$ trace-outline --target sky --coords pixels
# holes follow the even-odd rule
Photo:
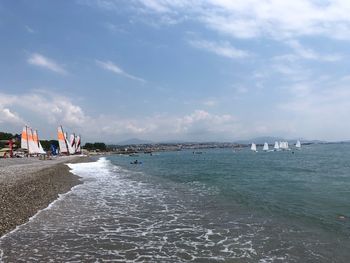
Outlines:
[[[99,141],[114,143],[131,138],[138,138],[157,142],[166,141],[230,141],[265,136],[273,136],[334,141],[350,139],[350,65],[349,61],[350,41],[350,1],[346,0],[208,0],[204,1],[182,0],[76,0],[69,1],[18,0],[19,1],[0,1],[0,131],[20,133],[25,124],[37,129],[42,140],[56,138],[56,129],[59,124],[69,133],[81,134],[83,141]]]

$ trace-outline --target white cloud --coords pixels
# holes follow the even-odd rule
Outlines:
[[[202,102],[202,104],[206,106],[211,107],[215,106],[219,103],[218,102],[217,100],[209,99]]]
[[[189,40],[189,42],[193,47],[211,52],[217,55],[234,59],[247,57],[249,54],[248,52],[238,49],[234,47],[228,42],[227,41],[223,42],[215,42],[203,40]]]
[[[3,122],[10,122],[12,120],[18,124],[29,124],[34,120],[30,119],[25,119],[29,116],[33,116],[33,119],[39,119],[50,125],[56,125],[60,123],[73,127],[81,127],[88,122],[88,118],[80,107],[74,104],[69,98],[55,94],[42,91],[33,91],[26,94],[16,95],[0,93],[1,100],[0,101],[0,110],[3,116],[7,116],[7,118],[2,118]],[[9,108],[15,109],[19,112],[22,112],[22,116],[10,112]]]
[[[348,131],[350,130],[350,123],[346,121],[350,113],[349,100],[350,102],[350,77],[346,76],[339,79],[323,79],[312,81],[298,83],[287,87],[290,93],[283,102],[278,105],[285,113],[293,116],[293,120],[296,128],[306,136],[310,138],[318,138],[328,140],[334,140],[349,139]]]
[[[238,86],[234,88],[236,89],[235,90],[237,94],[244,94],[248,92],[249,90],[247,87],[243,86]]]
[[[61,124],[69,131],[79,133],[87,140],[100,140],[110,142],[116,142],[126,138],[135,137],[133,136],[155,140],[183,139],[194,140],[216,139],[219,134],[219,138],[231,138],[232,131],[239,135],[240,126],[236,118],[229,114],[213,114],[207,111],[201,110],[196,110],[192,113],[181,116],[177,115],[161,114],[137,118],[131,117],[124,117],[116,115],[103,115],[91,116],[87,115],[82,107],[73,103],[71,99],[57,94],[40,91],[32,91],[26,94],[16,95],[0,93],[0,122],[4,127],[8,127],[8,124],[15,124],[13,132],[20,132],[22,125],[27,124],[38,129],[42,137],[50,137],[55,138],[56,134],[56,127]],[[14,109],[18,114],[13,112]]]
[[[333,38],[344,39],[349,39],[350,25],[350,18],[348,15],[350,11],[350,2],[341,0],[323,2],[311,0],[294,0],[290,1],[270,0],[210,0],[201,2],[190,0],[181,0],[177,1],[161,0],[156,1],[146,0],[139,0],[142,6],[161,15],[164,14],[170,14],[180,20],[182,16],[189,16],[193,19],[204,23],[207,27],[219,32],[239,38],[250,38],[262,36],[268,36],[276,39],[307,35],[320,35]]]
[[[25,28],[27,32],[31,34],[35,33],[35,30],[30,27],[31,26],[25,25]]]
[[[24,122],[16,113],[12,112],[11,111],[9,108],[2,108],[0,104],[0,124],[3,123],[19,124],[23,124]]]
[[[101,114],[93,116],[86,113],[85,109],[68,97],[42,91],[32,91],[19,95],[0,93],[0,123],[3,130],[9,127],[16,127],[11,131],[19,133],[23,124],[28,124],[39,130],[42,138],[55,138],[57,125],[62,124],[67,131],[81,133],[85,141],[94,140],[109,142],[115,142],[132,137],[136,137],[158,141],[174,139],[197,141],[220,140],[230,141],[234,139],[268,135],[274,135],[315,138],[332,140],[349,138],[350,123],[346,121],[350,113],[349,103],[350,99],[350,76],[339,79],[324,79],[311,82],[299,82],[283,90],[290,92],[282,100],[276,101],[270,105],[276,112],[276,116],[267,115],[261,118],[256,118],[255,112],[253,116],[240,114],[240,119],[230,112],[226,113],[216,113],[207,110],[199,109],[182,114],[157,114],[146,116],[119,116],[115,114]],[[320,82],[325,82],[324,87],[320,87]]]
[[[167,6],[172,4],[168,2],[164,4],[163,5],[162,1],[152,0],[143,0],[142,3],[149,8],[157,12],[163,13],[164,12],[168,12],[171,10]]]
[[[300,44],[300,42],[296,40],[289,40],[285,43],[293,49],[295,54],[287,55],[283,57],[291,61],[296,59],[299,58],[311,60],[315,60],[322,61],[333,62],[338,61],[343,58],[338,54],[320,54],[314,51],[314,50],[310,48],[306,48]]]
[[[118,141],[118,138],[140,137],[158,141],[174,139],[201,141],[218,138],[225,139],[232,138],[232,132],[237,132],[241,128],[237,121],[232,115],[226,114],[215,114],[202,110],[195,110],[194,112],[181,116],[165,114],[156,115],[140,118],[125,118],[114,116],[100,116],[94,120],[99,126],[105,137],[112,141]]]
[[[31,54],[27,61],[29,64],[41,67],[63,75],[67,74],[67,72],[63,67],[58,64],[53,60],[46,57],[38,53],[34,53],[32,54]]]
[[[219,115],[213,114],[203,110],[196,110],[192,113],[179,118],[178,117],[176,122],[177,126],[175,132],[182,135],[186,134],[194,139],[197,135],[199,140],[203,140],[203,135],[208,136],[215,134],[217,136],[224,134],[227,138],[233,131],[237,131],[239,126],[236,119],[232,115],[228,114]]]
[[[110,71],[114,73],[128,78],[134,80],[142,82],[146,82],[144,79],[137,77],[126,72],[118,66],[112,62],[110,61],[104,61],[96,60],[96,64],[100,67],[106,70]]]

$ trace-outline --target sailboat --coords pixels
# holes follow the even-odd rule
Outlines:
[[[275,151],[279,151],[280,149],[279,143],[276,141],[275,142],[274,149]]]
[[[301,147],[301,143],[299,139],[298,142],[297,140],[295,147],[296,145],[296,148],[300,149]]]
[[[69,154],[68,149],[67,143],[64,132],[62,126],[59,126],[58,129],[58,140],[59,144],[60,152],[61,153]]]
[[[27,126],[25,126],[22,131],[21,138],[21,147],[22,149],[26,149],[28,152],[28,154],[35,154],[39,153],[39,149],[34,140],[34,136],[31,128]]]
[[[76,137],[76,153],[81,153],[81,136],[79,135],[77,136]]]
[[[281,140],[279,143],[279,149],[283,150],[282,149],[284,148],[284,144]]]
[[[267,142],[265,142],[263,147],[263,151],[269,151],[269,147]]]
[[[73,137],[73,140],[68,141],[67,137],[67,133],[65,133],[65,137],[67,146],[68,146],[68,150],[69,154],[75,154],[74,138],[74,135],[71,135],[71,140]]]
[[[279,143],[279,148],[283,150],[289,150],[289,146],[287,141],[284,141]]]
[[[33,138],[37,148],[37,152],[40,154],[46,154],[46,153],[43,148],[40,142],[38,135],[38,131],[36,129],[33,134]]]
[[[254,143],[252,143],[251,148],[252,151],[257,152],[256,144]]]
[[[71,134],[70,137],[69,143],[72,148],[74,151],[75,154],[76,152],[76,138],[75,134]]]
[[[28,127],[26,126],[25,126],[22,131],[21,136],[21,148],[24,149],[28,150],[29,153],[28,133],[27,131],[28,129]]]

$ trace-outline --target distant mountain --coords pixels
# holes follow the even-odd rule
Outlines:
[[[177,140],[168,140],[164,141],[161,141],[158,143],[163,144],[183,144],[188,143],[187,141]]]
[[[264,137],[258,137],[247,140],[239,140],[235,141],[235,143],[244,144],[249,144],[254,142],[254,143],[258,144],[262,144],[266,142],[270,144],[272,144],[276,141],[285,141],[286,139],[279,137],[266,136]],[[288,139],[287,141],[289,141]]]
[[[153,142],[148,140],[144,140],[136,138],[132,138],[127,140],[126,140],[116,143],[119,145],[129,145],[146,144],[152,144]]]

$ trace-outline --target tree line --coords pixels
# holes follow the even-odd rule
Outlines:
[[[87,143],[82,147],[85,149],[90,151],[94,150],[101,151],[106,151],[107,149],[107,147],[105,143],[100,142],[97,142],[93,143]]]
[[[1,148],[5,147],[8,140],[12,139],[16,140],[15,141],[16,148],[20,148],[20,143],[21,135],[4,132],[0,132],[0,148]],[[107,147],[105,143],[100,142],[97,142],[93,143],[86,143],[82,148],[90,151],[94,150],[101,151],[106,151]],[[57,148],[59,147],[58,140],[40,140],[42,146],[45,151],[46,151],[50,150],[51,145],[53,145]]]

